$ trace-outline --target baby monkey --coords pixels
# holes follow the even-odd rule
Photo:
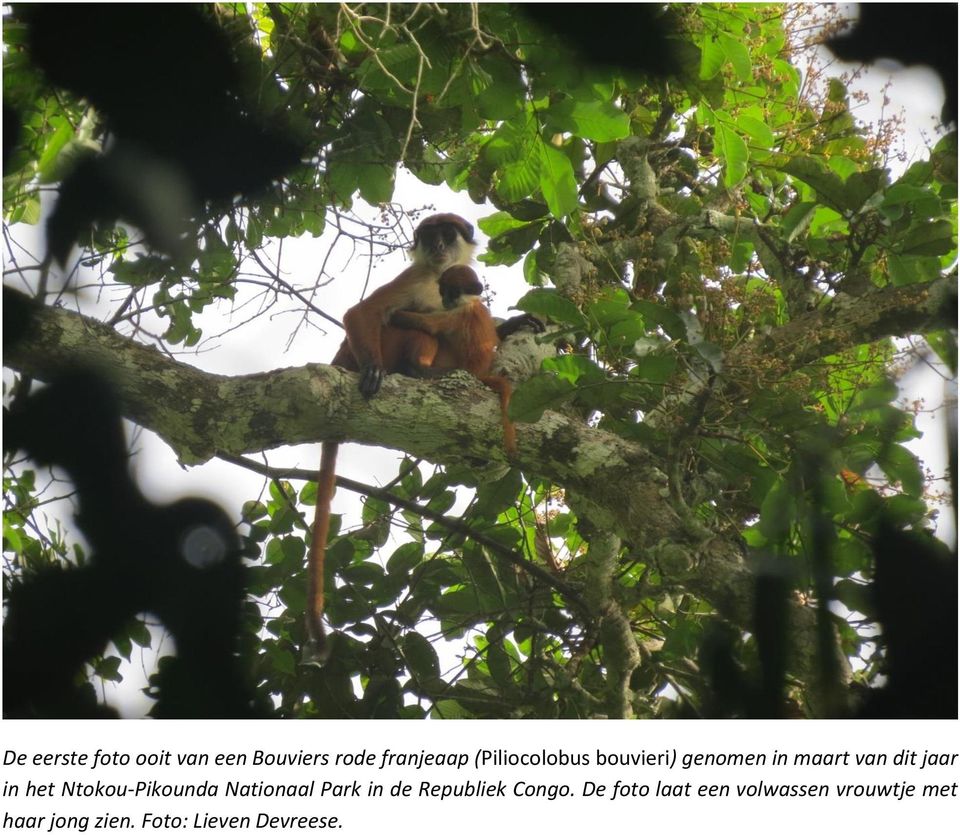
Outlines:
[[[426,333],[437,339],[436,355],[428,363],[417,363],[416,376],[432,377],[442,375],[456,369],[463,369],[476,377],[499,395],[506,450],[511,456],[517,453],[515,429],[507,414],[512,389],[509,379],[491,373],[491,368],[500,339],[496,324],[481,298],[483,287],[472,267],[456,265],[446,269],[439,278],[439,288],[444,311],[432,313],[420,313],[409,311],[396,311],[389,320],[392,326]]]

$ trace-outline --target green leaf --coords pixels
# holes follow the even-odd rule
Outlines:
[[[867,584],[848,579],[843,579],[836,583],[833,590],[834,597],[852,611],[872,616],[875,610],[873,589]]]
[[[607,336],[610,345],[625,350],[630,349],[646,335],[647,329],[642,316],[636,312],[630,311],[627,317],[610,327]]]
[[[547,111],[546,116],[557,122],[561,129],[593,141],[608,142],[624,138],[630,135],[630,120],[628,115],[609,101],[583,101],[567,98],[554,105]]]
[[[249,523],[267,516],[267,506],[261,501],[248,501],[243,504],[241,513],[241,517],[244,522]]]
[[[281,548],[283,553],[284,561],[296,566],[302,564],[306,553],[306,548],[304,540],[298,536],[287,536],[282,538],[281,543]]]
[[[564,354],[559,356],[548,358],[543,361],[543,368],[545,373],[554,374],[559,378],[576,385],[593,384],[602,383],[606,378],[604,372],[590,357],[579,354]]]
[[[939,197],[928,188],[902,182],[898,182],[887,189],[878,208],[886,217],[895,220],[903,216],[904,208],[909,208],[912,214],[916,217],[932,218],[941,213],[941,202]]]
[[[67,119],[59,116],[51,119],[51,123],[56,126],[54,132],[49,138],[45,147],[38,161],[38,172],[41,182],[48,183],[58,179],[63,172],[58,170],[58,162],[61,152],[74,137],[74,129]]]
[[[726,55],[718,39],[709,35],[704,40],[701,49],[701,62],[699,76],[701,80],[708,80],[714,78],[720,71],[726,60]]]
[[[517,202],[535,193],[540,183],[540,173],[536,158],[532,157],[525,157],[516,161],[505,163],[500,170],[497,181],[496,192],[507,202]]]
[[[717,127],[717,149],[725,164],[724,177],[724,183],[727,188],[732,188],[739,184],[745,177],[748,169],[749,155],[749,150],[746,143],[738,133],[721,122]]]
[[[360,194],[363,199],[374,206],[390,202],[394,194],[395,182],[395,169],[391,166],[375,164],[357,166],[358,174],[358,185]]]
[[[280,650],[270,653],[270,660],[276,672],[292,676],[296,674],[296,661],[292,652]]]
[[[923,474],[917,457],[904,447],[898,444],[892,444],[887,446],[877,462],[889,478],[893,481],[901,484],[903,491],[908,495],[921,498],[923,490]]]
[[[779,479],[769,491],[761,504],[760,514],[759,529],[769,542],[776,543],[784,543],[789,535],[797,513],[796,500],[793,491],[785,479]]]
[[[322,212],[307,210],[303,212],[304,230],[314,237],[320,237],[323,233],[326,226],[326,220],[325,216]]]
[[[292,508],[285,504],[281,504],[272,511],[269,526],[270,532],[276,535],[289,533],[294,530],[294,522],[299,518]]]
[[[540,283],[540,273],[537,261],[537,249],[531,249],[524,258],[523,269],[524,278],[527,284],[536,285]]]
[[[472,713],[468,708],[457,701],[448,699],[436,701],[431,709],[430,714],[431,718],[438,719],[469,719],[476,718],[476,714]]]
[[[592,325],[601,329],[606,330],[618,323],[632,316],[642,320],[642,316],[638,313],[627,308],[627,303],[606,299],[601,300],[588,304],[585,311]]]
[[[528,292],[517,302],[516,307],[521,311],[546,318],[554,322],[571,325],[580,328],[586,328],[587,320],[576,305],[553,289],[535,289]]]
[[[367,48],[363,44],[351,30],[345,28],[340,37],[339,45],[342,51],[347,55],[357,56],[366,54]]]
[[[471,584],[480,594],[484,603],[483,609],[492,609],[504,605],[505,591],[493,569],[493,564],[482,548],[472,543],[467,543],[462,552],[463,565],[467,572]]]
[[[560,219],[576,211],[578,207],[578,190],[572,164],[567,156],[541,140],[539,148],[541,162],[539,180],[540,189],[553,216]]]
[[[849,576],[857,572],[866,572],[872,564],[872,554],[868,546],[858,537],[847,535],[841,535],[835,542],[831,550],[835,571],[842,576]]]
[[[858,391],[850,408],[852,412],[859,412],[872,410],[888,405],[898,397],[898,389],[896,383],[891,379],[884,377],[869,387]]]
[[[519,120],[503,122],[488,141],[483,144],[480,154],[482,161],[494,167],[501,167],[505,164],[533,156],[532,150],[539,138],[536,129],[535,122],[526,113]]]
[[[253,250],[261,246],[263,239],[263,225],[258,218],[251,216],[248,220],[244,232],[245,243],[248,249]]]
[[[428,509],[436,513],[445,513],[456,504],[456,494],[451,490],[445,490],[431,497],[427,505]]]
[[[280,564],[283,560],[283,551],[280,539],[275,537],[267,545],[265,552],[265,562],[269,565]]]
[[[397,78],[408,85],[416,78],[419,59],[417,47],[410,43],[401,44],[377,49],[375,55],[367,56],[359,68],[358,75],[359,85],[369,90],[381,92],[393,97],[409,100],[409,95],[399,90],[393,78]]]
[[[948,220],[939,220],[931,223],[924,223],[909,230],[900,248],[901,253],[907,255],[947,255],[957,250],[957,240],[953,224]]]
[[[800,202],[792,205],[781,222],[785,241],[791,242],[808,228],[814,217],[817,209],[817,204],[813,202]]]
[[[492,238],[523,227],[527,225],[525,221],[516,218],[508,212],[500,211],[482,218],[478,219],[478,226],[488,237]]]
[[[891,282],[896,286],[933,281],[941,276],[940,259],[934,256],[921,256],[901,255],[890,251],[887,257],[887,272]]]
[[[442,616],[451,615],[457,616],[458,621],[463,622],[463,616],[474,617],[482,610],[482,602],[478,595],[477,589],[472,586],[453,589],[443,594],[431,607],[436,613]]]
[[[129,635],[132,641],[141,647],[146,648],[151,647],[152,637],[148,627],[143,621],[138,619],[133,621],[130,625],[129,630]]]
[[[809,230],[811,235],[819,237],[825,237],[832,234],[843,235],[848,234],[849,226],[847,222],[839,212],[826,206],[818,206],[811,221]]]
[[[654,302],[644,301],[637,301],[631,307],[641,313],[650,328],[660,326],[668,336],[674,339],[685,339],[687,334],[685,325],[676,312],[665,306]]]
[[[385,516],[389,516],[389,504],[383,500],[368,496],[363,504],[362,513],[362,520],[364,525],[368,525],[379,520]]]
[[[398,547],[387,561],[386,568],[388,574],[406,576],[418,565],[422,562],[424,555],[424,549],[422,544],[417,542],[408,542]]]
[[[495,519],[508,508],[512,507],[522,487],[522,480],[519,470],[511,469],[502,477],[494,481],[485,481],[480,484],[477,491],[477,513],[485,519]]]
[[[923,499],[914,496],[904,495],[896,495],[885,501],[883,505],[887,520],[896,527],[906,527],[917,523],[924,519],[929,511]]]
[[[726,33],[721,32],[717,38],[725,59],[730,62],[739,81],[749,84],[753,79],[753,71],[749,53],[746,45],[740,40]]]
[[[545,410],[556,408],[574,394],[576,388],[570,381],[552,374],[540,374],[521,384],[514,392],[511,398],[509,412],[511,419],[517,422],[526,422],[531,423],[540,420]]]
[[[518,68],[505,57],[493,54],[486,56],[481,60],[481,65],[490,83],[485,85],[478,78],[476,72],[472,77],[478,111],[483,118],[496,121],[507,120],[522,112],[523,106],[524,84]],[[482,87],[478,92],[477,87]]]
[[[825,200],[834,208],[842,212],[848,209],[844,184],[841,178],[830,170],[818,159],[811,157],[792,157],[783,167],[786,172],[814,188],[821,199]]]
[[[828,80],[828,85],[827,96],[829,101],[836,103],[840,103],[845,102],[847,95],[847,89],[845,85],[839,78],[833,77]]]
[[[201,281],[206,282],[211,280],[228,279],[234,275],[237,267],[236,259],[232,251],[222,240],[219,236],[213,233],[208,233],[204,240],[204,250],[198,255],[199,269],[199,277]]]
[[[500,643],[492,643],[487,647],[486,660],[491,676],[500,687],[509,691],[516,688],[512,673],[513,662]]]
[[[22,554],[24,548],[22,539],[17,529],[11,525],[8,516],[5,514],[3,518],[3,536],[5,549],[8,548],[17,554]]]
[[[109,681],[120,682],[123,678],[119,671],[121,663],[121,658],[114,656],[109,656],[99,660],[93,665],[95,674],[105,680]]]
[[[23,196],[16,208],[11,214],[10,219],[11,223],[25,223],[30,225],[34,225],[38,224],[41,218],[41,208],[39,196],[36,192]]]
[[[660,353],[647,354],[638,358],[634,367],[629,375],[645,382],[656,383],[665,383],[673,376],[677,368],[677,357],[674,352]]]
[[[113,642],[114,646],[123,659],[129,662],[131,658],[132,646],[132,642],[127,634],[115,635]]]
[[[856,171],[846,178],[844,185],[846,205],[852,211],[859,211],[874,195],[878,195],[887,182],[887,172],[882,169],[873,169],[866,171]]]
[[[479,260],[486,264],[495,265],[510,265],[514,264],[527,254],[538,240],[542,226],[540,222],[524,224],[489,239],[487,251]]]
[[[736,120],[736,124],[739,129],[750,137],[760,146],[765,149],[769,149],[773,147],[775,143],[775,138],[772,130],[761,120],[745,114],[742,114]]]

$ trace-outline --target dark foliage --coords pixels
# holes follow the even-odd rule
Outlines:
[[[859,21],[851,31],[827,41],[826,45],[842,60],[870,62],[883,58],[894,59],[906,65],[927,65],[934,69],[943,81],[946,97],[941,116],[945,125],[957,120],[957,43],[958,7],[953,3],[859,3]]]
[[[925,534],[899,530],[888,524],[882,524],[873,544],[876,566],[874,593],[887,656],[888,686],[871,692],[862,714],[871,718],[957,718],[958,637],[957,558],[945,559],[942,547]]]
[[[224,32],[195,5],[84,4],[39,4],[16,8],[28,27],[28,45],[32,60],[54,84],[90,101],[102,116],[114,138],[106,154],[85,157],[62,182],[60,199],[48,222],[49,250],[62,264],[73,244],[93,224],[125,219],[138,225],[156,247],[175,250],[183,230],[181,224],[207,201],[224,200],[261,190],[299,162],[299,148],[284,131],[266,123],[244,92],[234,56]]]
[[[539,24],[556,32],[588,62],[594,65],[616,66],[655,77],[669,76],[680,72],[681,64],[671,38],[674,28],[668,15],[658,4],[545,3],[522,5],[524,13]]]
[[[944,547],[926,534],[899,530],[882,519],[871,544],[876,563],[872,589],[885,652],[886,685],[859,693],[860,707],[852,714],[858,718],[958,718],[957,557],[947,558]],[[704,633],[698,660],[709,685],[703,711],[704,718],[789,718],[799,709],[784,699],[787,669],[788,596],[793,585],[786,562],[771,561],[756,573],[754,631],[757,643],[757,673],[745,670],[737,663],[738,632],[726,625],[714,623]],[[820,648],[821,689],[825,692],[836,687],[836,666],[829,643]],[[835,700],[828,703],[835,716],[847,715]],[[826,601],[821,600],[820,611],[827,617]]]
[[[63,467],[75,484],[78,504],[77,523],[92,545],[93,555],[82,567],[52,569],[29,576],[11,587],[3,636],[4,715],[16,717],[66,717],[111,715],[97,704],[90,687],[78,687],[84,664],[102,653],[111,637],[140,612],[158,615],[176,642],[176,657],[161,666],[155,717],[239,717],[255,715],[252,699],[241,675],[236,652],[244,588],[239,541],[232,524],[220,508],[204,500],[188,498],[160,508],[146,501],[129,475],[119,409],[112,390],[98,375],[73,370],[31,396],[7,417],[5,442],[10,449],[23,449],[39,464]]]

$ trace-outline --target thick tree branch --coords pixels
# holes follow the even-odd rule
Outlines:
[[[953,273],[930,283],[878,288],[856,299],[840,294],[830,304],[801,316],[744,346],[733,357],[728,357],[727,368],[756,368],[760,357],[773,362],[786,373],[822,358],[860,344],[869,343],[886,337],[903,336],[956,326],[957,312],[957,274]]]
[[[354,374],[321,364],[232,377],[209,374],[120,336],[100,322],[58,308],[37,308],[32,329],[5,354],[7,366],[45,380],[79,360],[107,374],[119,391],[127,418],[158,433],[188,465],[203,462],[220,452],[239,455],[296,443],[343,440],[401,449],[440,463],[505,462],[496,397],[464,372],[429,382],[388,375],[381,394],[367,402],[359,395]],[[621,511],[629,529],[673,532],[677,520],[659,495],[656,459],[643,447],[607,433],[587,428],[552,412],[536,424],[518,426],[521,450],[519,464],[563,484],[575,487],[615,507],[628,495],[641,504]],[[24,305],[24,296],[7,288],[3,299],[8,310]],[[662,516],[653,520],[650,516],[659,506]]]
[[[20,330],[5,356],[5,365],[44,380],[77,361],[100,370],[116,384],[128,418],[162,436],[186,463],[199,463],[219,453],[236,456],[285,445],[326,440],[347,440],[395,448],[445,464],[505,461],[496,397],[464,373],[429,382],[389,376],[379,396],[367,402],[357,392],[355,375],[321,364],[232,377],[208,374],[119,335],[100,322],[62,309],[39,307],[29,316],[30,302],[23,294],[4,288],[5,330]],[[684,587],[706,599],[731,621],[750,627],[753,580],[736,537],[705,537],[702,530],[689,528],[675,510],[664,487],[664,463],[640,445],[548,412],[538,423],[517,426],[520,452],[517,464],[591,499],[594,523],[620,535],[656,560],[666,584]],[[946,325],[944,310],[955,296],[955,278],[929,284],[879,290],[845,306],[835,304],[827,311],[811,313],[746,346],[730,362],[749,364],[750,353],[776,356],[787,370],[832,352],[876,338]],[[803,675],[811,672],[815,654],[813,611],[797,603],[793,607],[793,669]]]

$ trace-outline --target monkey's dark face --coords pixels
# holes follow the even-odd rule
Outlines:
[[[461,305],[465,305],[480,299],[483,291],[483,286],[476,274],[471,268],[460,265],[448,268],[441,276],[439,283],[439,288],[444,308],[451,309]]]
[[[479,291],[475,293],[465,292],[460,287],[441,287],[441,295],[445,309],[452,309],[460,306],[464,306],[481,299],[481,295]]]
[[[456,263],[462,239],[457,228],[453,224],[444,223],[421,228],[417,233],[415,240],[415,247],[429,263],[439,266]]]
[[[468,262],[473,252],[473,227],[459,216],[450,214],[433,216],[424,220],[414,234],[414,258],[440,269],[453,264],[462,264]]]

